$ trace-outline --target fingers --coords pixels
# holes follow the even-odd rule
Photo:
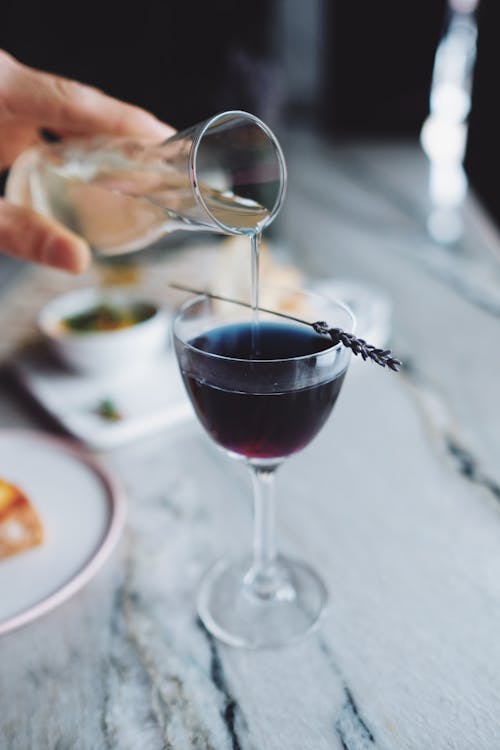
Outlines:
[[[150,113],[138,107],[124,103],[105,94],[94,88],[75,81],[32,69],[22,64],[0,49],[0,116],[4,121],[10,118],[36,123],[59,133],[90,134],[106,132],[121,135],[133,135],[155,140],[162,140],[176,132],[173,128],[161,122]]]
[[[0,121],[0,171],[11,165],[19,154],[30,147],[40,142],[40,136],[38,132],[38,128],[32,124],[16,122],[5,123]]]
[[[89,247],[81,238],[48,218],[38,214],[27,208],[11,204],[0,199],[0,251],[29,262],[39,263],[74,273],[80,273],[86,269],[91,259]]]

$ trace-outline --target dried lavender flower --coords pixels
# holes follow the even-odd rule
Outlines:
[[[347,333],[339,328],[330,328],[326,322],[319,321],[314,323],[310,324],[316,332],[324,335],[329,335],[335,345],[342,343],[345,347],[350,348],[355,355],[360,355],[365,362],[368,358],[383,367],[388,367],[395,372],[402,366],[402,362],[393,356],[391,349],[381,349],[367,343],[364,339],[355,337],[353,334]]]

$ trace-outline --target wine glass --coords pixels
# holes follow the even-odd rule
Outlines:
[[[334,346],[328,336],[317,334],[309,324],[297,322],[296,317],[311,322],[322,320],[352,333],[355,321],[348,308],[342,304],[309,292],[298,291],[274,294],[273,313],[259,309],[258,314],[248,305],[198,295],[183,304],[174,317],[173,328],[176,355],[185,386],[199,421],[218,446],[230,457],[244,461],[251,470],[254,492],[254,525],[253,556],[234,561],[222,559],[207,572],[199,591],[198,612],[207,629],[216,637],[233,646],[259,648],[283,645],[298,639],[316,625],[326,603],[327,593],[323,582],[307,564],[278,556],[275,545],[273,488],[275,472],[285,459],[308,445],[325,423],[337,399],[349,362],[349,351],[339,344]],[[293,304],[293,319],[279,315],[278,297],[284,304],[289,315]],[[269,290],[263,287],[260,299],[269,298]]]

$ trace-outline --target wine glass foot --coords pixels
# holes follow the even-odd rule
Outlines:
[[[327,590],[322,581],[308,565],[294,560],[279,558],[280,573],[286,580],[273,596],[260,596],[253,593],[245,582],[251,564],[249,560],[233,561],[221,560],[209,570],[202,582],[198,598],[198,613],[207,630],[218,639],[232,646],[253,649],[281,647],[293,643],[312,631],[318,624],[327,602]]]

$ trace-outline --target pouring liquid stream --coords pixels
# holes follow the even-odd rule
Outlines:
[[[251,247],[251,296],[250,300],[252,309],[252,354],[257,357],[259,353],[259,335],[258,328],[259,316],[258,312],[259,300],[259,271],[260,249],[262,234],[261,232],[257,232],[251,235],[250,243]]]

